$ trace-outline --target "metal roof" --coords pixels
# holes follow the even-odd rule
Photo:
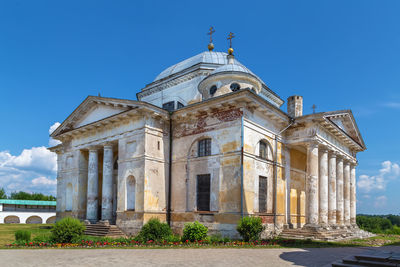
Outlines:
[[[0,204],[5,204],[24,205],[32,205],[51,206],[56,206],[56,201],[46,201],[28,200],[23,200],[5,199],[0,199]]]
[[[179,72],[197,64],[202,63],[207,63],[219,65],[224,65],[228,63],[227,56],[227,54],[223,52],[218,52],[206,51],[182,61],[176,64],[169,67],[163,71],[158,75],[154,81],[156,81],[167,77],[171,75]],[[235,59],[234,60],[235,64],[239,65],[243,65]]]

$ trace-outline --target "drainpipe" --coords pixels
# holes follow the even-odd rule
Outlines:
[[[243,166],[244,160],[244,119],[242,114],[241,121],[241,218],[245,217],[244,216],[244,206],[243,208],[244,200],[244,189],[243,182],[244,170]]]
[[[167,215],[167,222],[170,227],[171,225],[171,200],[172,192],[171,194],[172,188],[172,143],[172,120],[171,115],[172,117],[172,112],[170,112],[169,129],[169,159],[168,178],[168,196]]]
[[[285,131],[291,126],[293,125],[294,121],[294,120],[292,117],[289,124],[277,134],[275,136],[275,140],[274,159],[273,163],[274,173],[274,192],[273,197],[274,197],[273,201],[274,205],[274,229],[276,233],[277,215],[277,173],[278,155],[277,151],[278,147],[277,143],[278,141],[278,136],[282,134]]]

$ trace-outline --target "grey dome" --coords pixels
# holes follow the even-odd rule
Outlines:
[[[260,78],[247,68],[241,64],[239,63],[240,64],[233,63],[235,64],[227,64],[220,67],[219,67],[213,71],[212,71],[210,75],[213,75],[218,73],[227,72],[240,72],[249,74],[255,77],[261,82],[264,84],[264,83]]]
[[[220,65],[224,65],[228,64],[227,53],[222,52],[218,52],[206,51],[178,63],[169,67],[163,71],[156,77],[154,81],[160,80],[174,74],[184,70],[193,66],[197,64],[202,63]],[[238,65],[243,65],[239,62],[235,58],[234,63]]]

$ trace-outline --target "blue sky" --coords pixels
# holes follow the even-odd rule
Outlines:
[[[237,36],[233,41],[236,58],[264,80],[283,100],[294,93],[304,96],[304,113],[311,113],[313,104],[317,104],[317,111],[352,109],[368,149],[358,155],[357,179],[361,182],[358,188],[358,213],[390,213],[399,214],[400,164],[399,120],[400,108],[400,1],[214,1],[208,2],[184,1],[0,1],[0,126],[0,184],[9,192],[20,189],[48,193],[55,193],[55,157],[44,149],[49,143],[49,129],[55,122],[61,122],[90,94],[121,98],[136,99],[136,93],[168,66],[206,50],[208,41],[207,31],[211,24],[215,27],[214,42],[216,51],[227,51],[226,35],[231,31]]]

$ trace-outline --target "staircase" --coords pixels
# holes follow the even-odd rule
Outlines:
[[[337,241],[346,239],[363,238],[371,237],[375,235],[366,231],[362,230],[358,228],[346,229],[316,229],[299,228],[295,229],[285,229],[280,233],[279,237],[283,238],[292,239],[309,239],[323,241]]]
[[[332,267],[345,267],[366,266],[381,266],[386,267],[384,266],[391,267],[400,266],[400,254],[391,252],[379,252],[381,253],[370,255],[360,255],[352,256],[348,257],[336,262],[332,263]]]
[[[345,239],[350,237],[353,235],[347,230],[343,229],[321,230],[315,231],[307,229],[299,228],[301,229],[284,229],[279,236],[282,238],[293,239],[308,239],[324,241],[328,241]]]
[[[125,237],[125,234],[115,225],[110,225],[99,223],[95,224],[86,224],[86,229],[84,233],[86,235],[96,236],[105,237],[111,237],[115,238],[120,237]]]

